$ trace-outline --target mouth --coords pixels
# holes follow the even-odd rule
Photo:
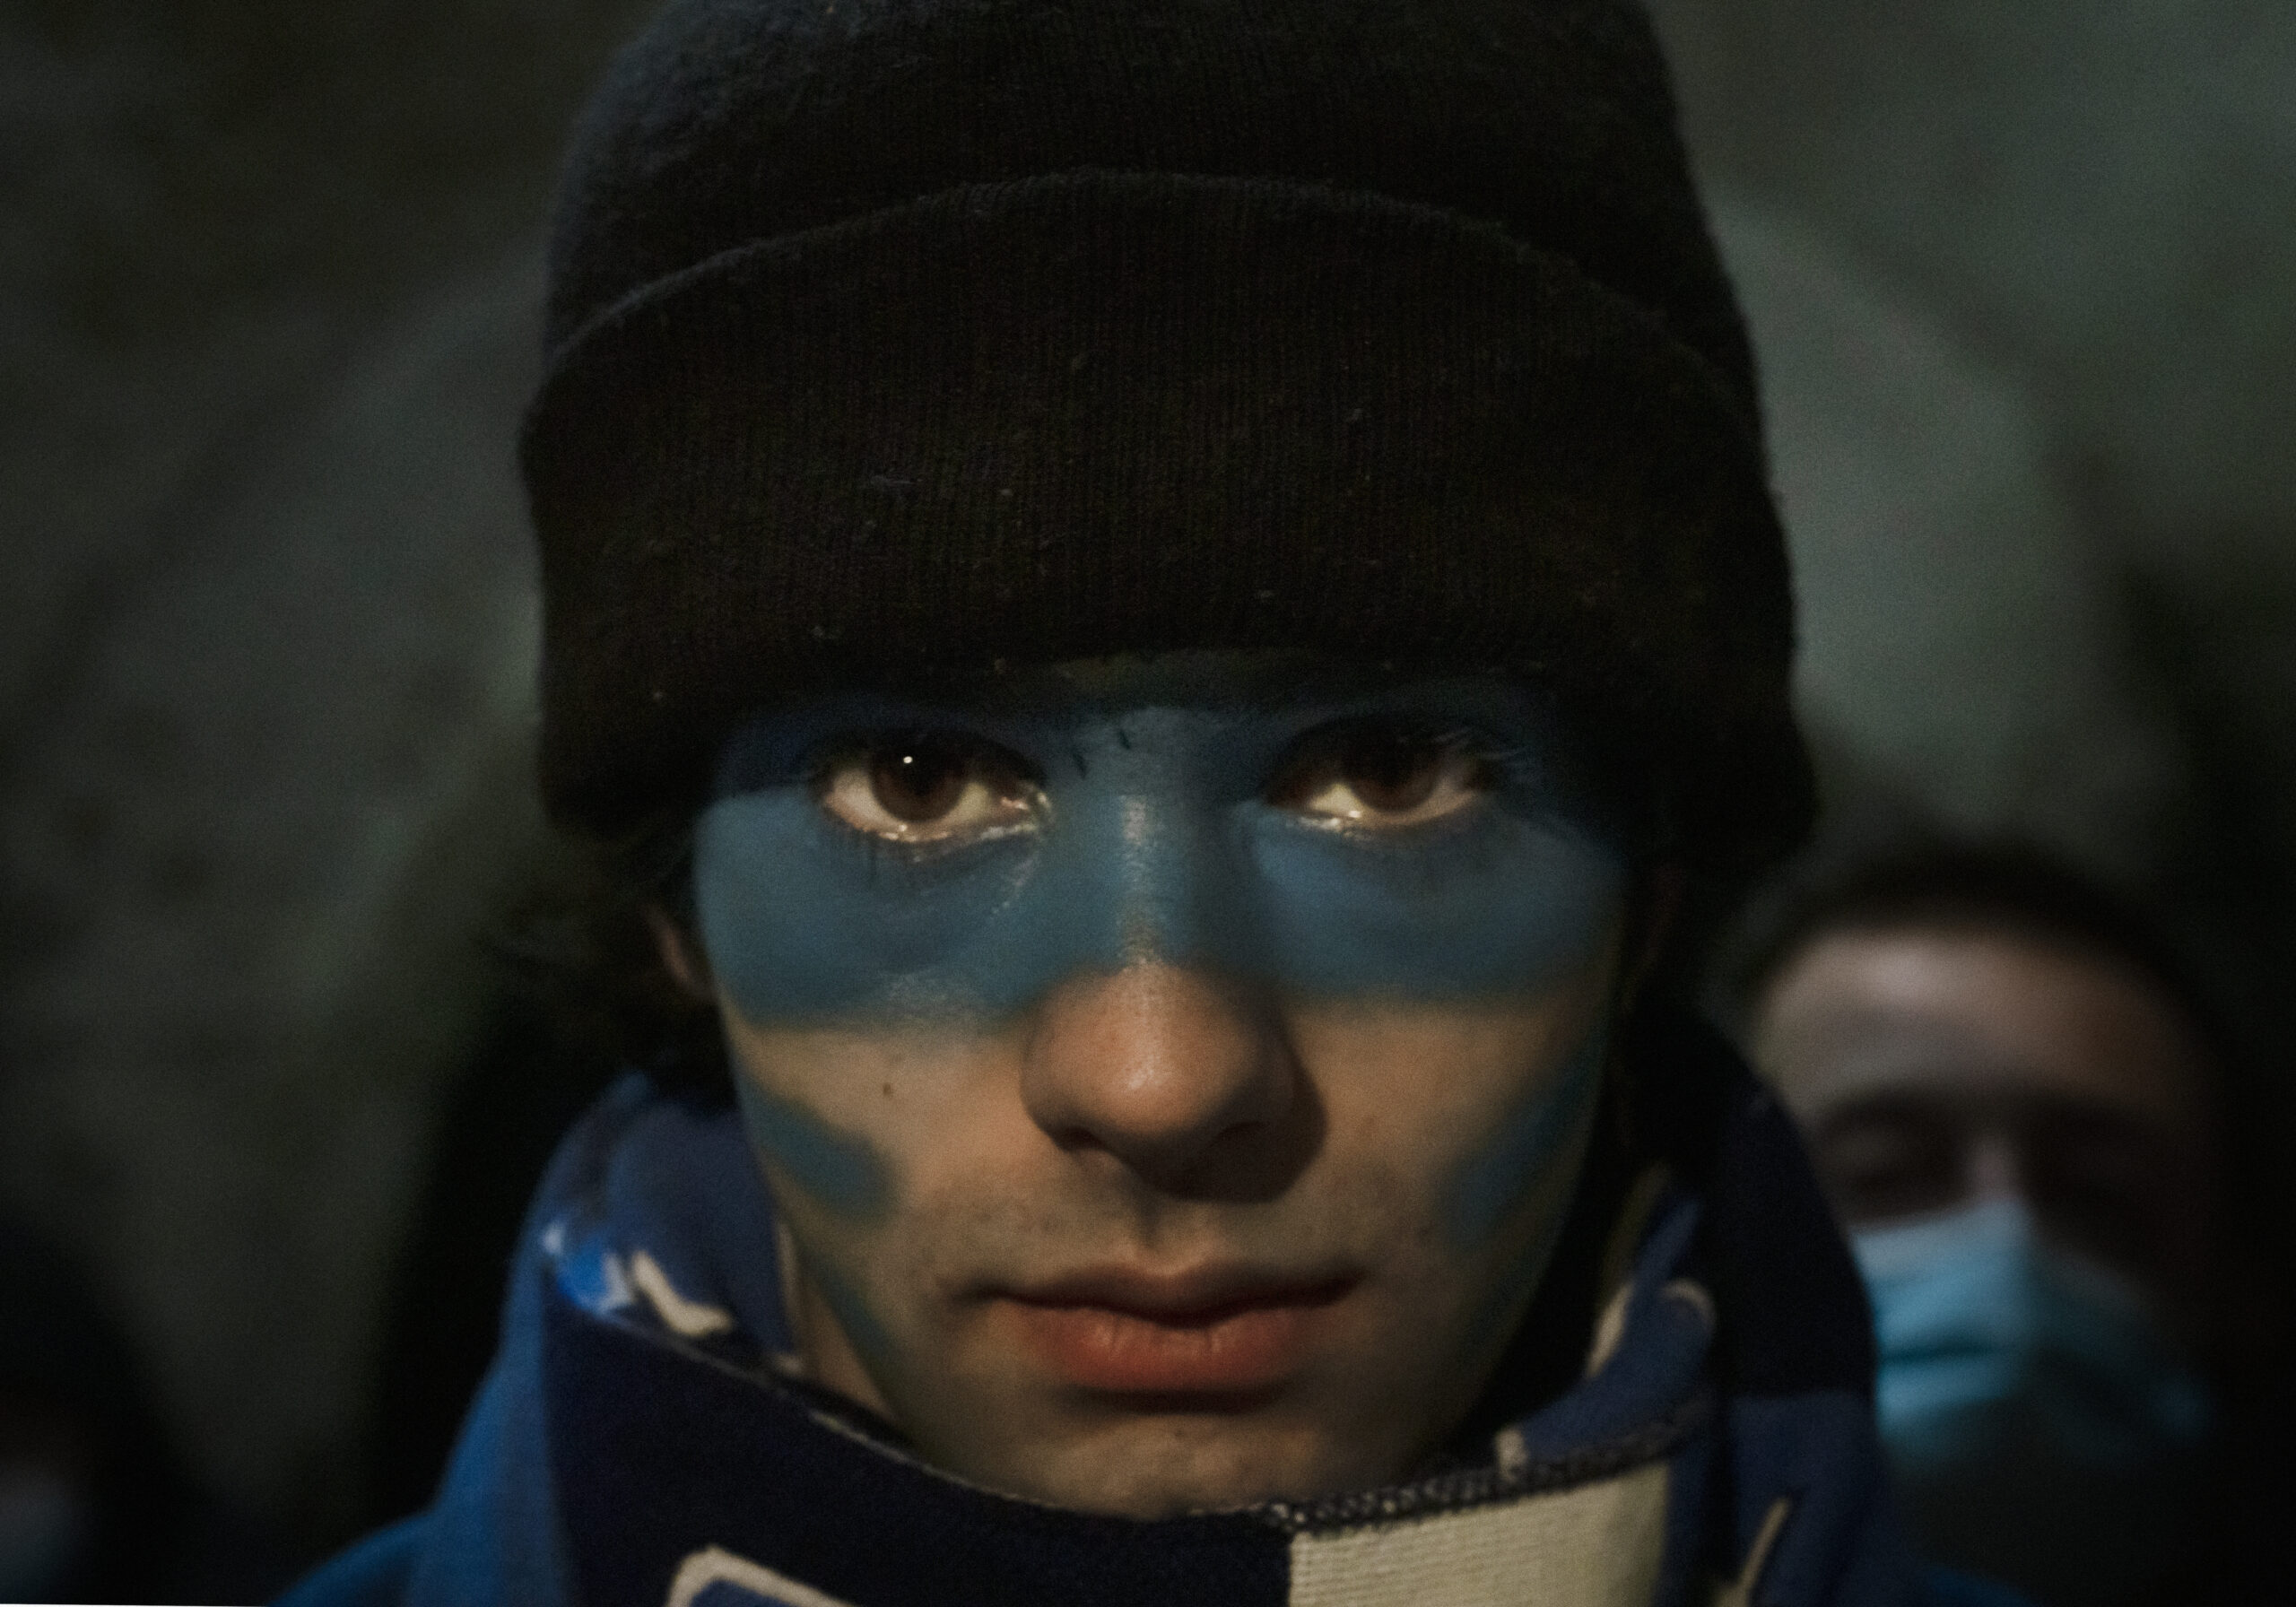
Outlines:
[[[1357,1273],[1291,1280],[1245,1268],[1213,1266],[1177,1274],[1152,1274],[1122,1268],[1100,1269],[999,1296],[1014,1317],[1028,1351],[1069,1384],[1098,1394],[1161,1398],[1169,1405],[1186,1405],[1192,1397],[1212,1406],[1274,1391],[1293,1377],[1333,1318],[1333,1308],[1361,1281]]]

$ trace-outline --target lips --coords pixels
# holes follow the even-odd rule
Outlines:
[[[1153,1276],[1118,1270],[1084,1274],[1005,1297],[1027,1348],[1053,1371],[1081,1389],[1109,1394],[1168,1396],[1238,1396],[1271,1391],[1292,1377],[1333,1319],[1333,1307],[1358,1281],[1353,1276],[1286,1281],[1240,1270],[1208,1269],[1179,1276]]]

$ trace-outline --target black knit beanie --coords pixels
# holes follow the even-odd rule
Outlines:
[[[1605,749],[1637,754],[1691,864],[1743,870],[1798,838],[1811,808],[1807,769],[1787,703],[1792,612],[1744,334],[1685,169],[1663,65],[1644,17],[1622,0],[677,0],[619,59],[578,132],[552,246],[547,376],[529,416],[523,456],[544,561],[544,788],[560,820],[603,834],[700,797],[714,752],[741,717],[781,697],[856,681],[916,681],[1126,651],[1284,648],[1524,674],[1552,689]]]

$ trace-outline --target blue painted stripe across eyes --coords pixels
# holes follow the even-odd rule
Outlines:
[[[1569,788],[1534,709],[1518,694],[1477,684],[1419,689],[1365,706],[1087,708],[1020,719],[848,700],[756,721],[727,749],[718,797],[700,820],[695,846],[696,898],[710,966],[746,1016],[765,1023],[819,1023],[951,1013],[996,1018],[1023,1008],[1067,977],[1151,957],[1316,995],[1465,1001],[1535,989],[1587,962],[1606,934],[1624,895],[1624,856]],[[919,847],[878,841],[826,813],[807,769],[831,745],[874,730],[962,731],[1015,752],[1040,775],[1045,808],[1030,830],[963,846]],[[1483,733],[1503,755],[1500,784],[1484,802],[1441,820],[1395,831],[1332,830],[1266,801],[1268,784],[1288,751],[1309,731],[1366,714]]]

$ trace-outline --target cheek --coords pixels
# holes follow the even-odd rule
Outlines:
[[[728,1009],[724,1021],[739,1108],[752,1151],[763,1164],[786,1221],[820,1253],[845,1258],[904,1253],[933,1228],[953,1171],[961,1181],[1006,1165],[1025,1116],[1017,1101],[1013,1036],[960,1029],[863,1030],[780,1028],[760,1025]]]
[[[1393,1208],[1377,1238],[1394,1323],[1386,1343],[1441,1359],[1440,1368],[1478,1368],[1506,1340],[1544,1273],[1572,1199],[1600,1098],[1615,942],[1564,984],[1508,1005],[1309,1007],[1292,1015],[1303,1059],[1326,1091],[1339,1152],[1328,1156],[1344,1177],[1386,1179],[1378,1193]]]
[[[956,1095],[967,1064],[960,1048],[935,1050],[902,1036],[795,1029],[762,1026],[726,1007],[723,1024],[744,1134],[773,1194],[776,1211],[824,1298],[859,1342],[874,1269],[915,1236],[920,1162],[932,1160],[933,1099]]]
[[[855,1354],[873,1375],[897,1366],[902,1350],[894,1334],[904,1328],[899,1301],[888,1301],[877,1278],[889,1258],[897,1259],[916,1213],[907,1205],[910,1172],[900,1102],[888,1097],[905,1058],[900,1046],[761,1027],[728,1008],[724,1026],[737,1102],[749,1145],[772,1190],[777,1213],[804,1276],[804,1289],[793,1291],[800,1306],[818,1299]]]
[[[1514,1210],[1481,1242],[1475,1264],[1483,1270],[1460,1333],[1459,1353],[1473,1357],[1487,1356],[1503,1343],[1520,1321],[1523,1311],[1544,1277],[1574,1194],[1592,1121],[1584,1118],[1561,1139],[1559,1156],[1540,1175],[1526,1180],[1511,1203]],[[1511,1222],[1514,1229],[1511,1238],[1504,1226]]]
[[[860,1134],[838,1129],[800,1101],[768,1091],[753,1076],[745,1073],[736,1077],[737,1096],[746,1132],[754,1151],[774,1174],[829,1215],[863,1226],[879,1225],[893,1206],[891,1171],[876,1145]]]
[[[836,1320],[839,1330],[866,1367],[878,1373],[897,1363],[901,1350],[840,1259],[801,1249],[800,1257],[810,1282]]]
[[[1481,1357],[1503,1342],[1545,1273],[1576,1189],[1607,1061],[1608,1033],[1600,1015],[1577,1028],[1578,1042],[1558,1066],[1521,1088],[1490,1119],[1447,1178],[1440,1203],[1444,1240],[1477,1272],[1478,1294],[1467,1310],[1460,1337],[1461,1353]]]
[[[1451,1004],[1302,1003],[1286,1011],[1286,1026],[1326,1109],[1332,1138],[1327,1159],[1344,1170],[1394,1177],[1427,1239],[1469,1261],[1514,1241],[1552,1179],[1562,1178],[1564,1198],[1600,1091],[1605,1059],[1607,1015],[1618,942],[1616,925],[1592,960],[1554,986],[1508,1003]]]
[[[720,801],[707,811],[695,829],[694,890],[701,936],[713,975],[748,1020],[787,1027],[959,1018],[1004,1007],[1042,984],[1041,942],[1015,944],[1011,934],[1036,930],[1014,912],[1033,868],[1025,844],[1016,838],[938,858],[916,859],[877,847],[828,819],[805,789],[785,787]]]
[[[1581,1041],[1558,1072],[1523,1090],[1453,1174],[1444,1201],[1445,1225],[1453,1245],[1471,1254],[1485,1247],[1523,1209],[1561,1169],[1560,1163],[1576,1154],[1599,1090],[1607,1053],[1607,1035],[1599,1021],[1582,1033]]]

